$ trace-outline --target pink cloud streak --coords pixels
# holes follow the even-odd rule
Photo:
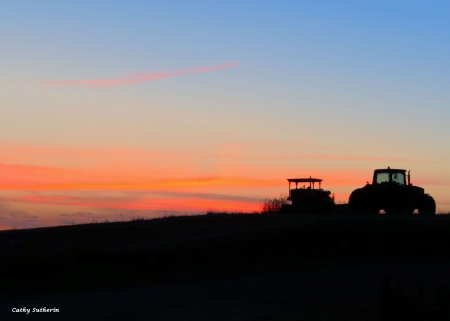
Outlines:
[[[169,77],[185,75],[185,74],[198,73],[230,68],[237,66],[240,62],[230,62],[223,64],[214,66],[195,68],[197,69],[190,69],[178,71],[164,72],[133,73],[121,78],[113,79],[105,79],[83,80],[55,80],[43,82],[44,85],[51,86],[70,86],[77,85],[86,86],[103,87],[118,86],[139,84],[155,80]]]

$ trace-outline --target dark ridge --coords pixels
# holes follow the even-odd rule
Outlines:
[[[19,296],[60,291],[73,291],[97,288],[123,286],[246,273],[346,265],[450,261],[450,252],[444,249],[450,242],[450,215],[422,216],[392,216],[261,214],[211,214],[198,216],[186,216],[113,223],[101,223],[19,230],[0,231],[0,274],[5,276],[0,284],[0,299],[10,299]]]

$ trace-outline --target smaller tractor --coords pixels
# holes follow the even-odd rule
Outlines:
[[[426,215],[434,215],[436,212],[436,205],[433,197],[425,193],[423,188],[410,184],[410,172],[403,169],[392,169],[388,167],[387,169],[375,169],[372,184],[367,183],[364,187],[354,190],[349,197],[349,207],[350,211],[356,213],[379,214],[380,210],[384,210],[386,214],[412,214],[417,209],[419,214]]]
[[[325,213],[333,211],[334,207],[334,197],[330,196],[331,192],[321,188],[322,179],[313,178],[298,178],[288,179],[289,185],[289,196],[287,199],[287,203],[281,207],[280,212],[286,213],[287,212],[310,213]],[[291,183],[295,183],[295,188],[291,188]],[[298,183],[305,183],[299,188]],[[316,183],[318,183],[318,188],[316,188]]]

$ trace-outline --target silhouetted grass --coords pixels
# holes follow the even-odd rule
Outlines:
[[[68,291],[102,287],[109,287],[223,275],[356,264],[399,263],[450,260],[450,252],[443,250],[450,241],[450,215],[424,216],[388,216],[264,214],[211,214],[200,216],[186,216],[124,222],[90,224],[21,230],[0,231],[0,273],[3,277],[0,283],[0,297],[15,291]]]
[[[281,194],[279,197],[269,198],[264,199],[261,212],[266,213],[270,213],[279,212],[283,205],[287,204],[287,200],[288,196],[287,194]]]

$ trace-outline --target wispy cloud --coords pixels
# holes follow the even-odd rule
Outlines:
[[[165,191],[147,191],[143,192],[121,191],[93,191],[89,192],[81,191],[60,191],[56,192],[48,191],[42,191],[38,192],[23,192],[19,195],[2,197],[0,199],[0,204],[34,204],[58,206],[81,207],[91,209],[141,210],[159,210],[192,211],[204,212],[211,208],[217,208],[230,210],[237,209],[254,211],[259,208],[262,198],[256,197],[244,197],[237,195],[205,193],[189,193]],[[89,211],[87,216],[92,215]]]
[[[199,73],[213,71],[215,70],[231,68],[237,66],[240,62],[227,62],[227,63],[219,65],[203,67],[192,69],[174,71],[164,72],[157,72],[135,73],[123,76],[123,77],[111,79],[102,79],[80,80],[58,80],[46,81],[41,84],[51,86],[72,86],[77,85],[82,86],[105,87],[115,86],[132,85],[139,84],[159,79],[195,73]]]

